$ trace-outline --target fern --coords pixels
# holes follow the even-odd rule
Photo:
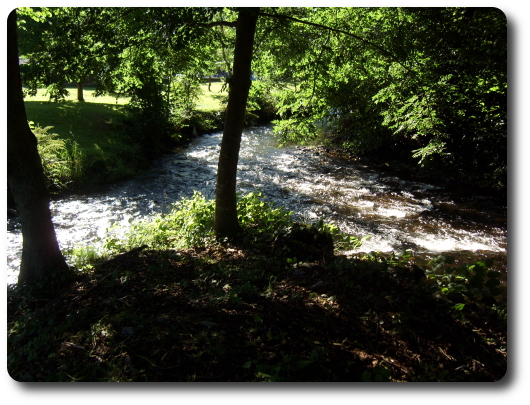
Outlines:
[[[60,139],[58,134],[50,132],[53,126],[41,127],[30,121],[29,125],[36,137],[38,151],[41,158],[45,176],[54,186],[60,189],[65,187],[69,183],[82,174],[82,169],[84,162],[84,157],[76,142],[73,141]]]

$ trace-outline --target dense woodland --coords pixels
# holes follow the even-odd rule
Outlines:
[[[457,265],[451,257],[441,256],[427,268],[417,266],[407,254],[344,257],[336,252],[338,244],[361,242],[324,223],[313,225],[293,223],[285,212],[251,196],[241,200],[236,193],[237,162],[243,127],[258,123],[272,123],[277,137],[284,143],[312,143],[336,148],[342,154],[437,176],[503,195],[507,186],[507,21],[500,9],[488,8],[18,8],[8,20],[8,165],[8,186],[22,226],[24,241],[19,284],[8,293],[8,369],[15,380],[32,381],[497,381],[506,372],[506,295],[490,261]],[[105,257],[83,249],[73,273],[57,243],[48,206],[50,193],[68,183],[52,170],[42,144],[64,149],[73,169],[75,139],[59,141],[28,120],[23,104],[44,89],[52,105],[64,103],[74,84],[78,104],[85,102],[86,86],[92,85],[96,96],[128,100],[120,114],[120,141],[136,149],[122,150],[120,160],[131,154],[144,163],[201,133],[223,129],[215,201],[193,200],[160,222],[138,228],[128,241],[108,239]],[[216,110],[205,112],[197,108],[202,86],[220,81],[226,93]],[[177,249],[167,241],[176,239],[189,241]],[[103,163],[92,171],[111,172]]]

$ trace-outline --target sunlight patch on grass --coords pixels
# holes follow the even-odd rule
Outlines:
[[[221,100],[228,97],[228,90],[226,89],[222,91],[223,82],[212,82],[209,91],[208,88],[208,83],[201,84],[201,88],[202,94],[197,102],[197,109],[204,111],[216,111],[221,109]]]
[[[85,102],[92,103],[112,104],[123,105],[128,103],[130,99],[129,97],[119,97],[118,99],[114,96],[107,95],[96,97],[94,96],[95,90],[95,86],[86,86],[83,91],[83,95]],[[26,97],[24,101],[34,101],[49,102],[49,95],[46,95],[46,89],[43,88],[38,90],[36,97]],[[69,95],[64,100],[69,101],[77,102],[77,89],[70,86],[66,86],[67,90],[69,91]]]

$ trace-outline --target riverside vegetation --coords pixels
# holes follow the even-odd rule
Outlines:
[[[217,240],[211,232],[214,203],[199,194],[175,204],[170,213],[134,225],[124,234],[112,228],[101,252],[84,246],[68,252],[73,273],[63,279],[54,278],[28,289],[23,287],[8,287],[8,371],[17,381],[498,381],[506,373],[506,294],[500,287],[500,273],[490,270],[491,262],[479,262],[472,265],[458,265],[449,257],[440,256],[425,267],[416,266],[410,253],[346,256],[340,251],[358,246],[363,240],[340,233],[337,228],[322,221],[310,225],[294,223],[289,212],[264,200],[258,192],[239,197],[238,210],[243,232],[237,240]]]

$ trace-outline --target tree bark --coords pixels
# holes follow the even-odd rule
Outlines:
[[[77,100],[81,102],[84,102],[83,89],[83,83],[81,82],[77,82]]]
[[[20,214],[21,227],[23,239],[23,247],[18,284],[32,284],[42,279],[54,271],[66,271],[68,267],[60,250],[53,225],[49,204],[49,197],[41,160],[37,148],[37,141],[28,124],[24,104],[18,59],[16,9],[8,15],[8,35],[7,98],[7,175],[8,185],[13,195],[17,209]]]
[[[234,54],[233,72],[229,80],[229,95],[218,166],[216,190],[216,204],[214,226],[215,233],[220,236],[231,236],[241,231],[237,216],[236,181],[238,159],[249,90],[251,85],[251,64],[253,52],[254,38],[259,12],[259,8],[242,8],[239,12],[236,28],[236,40]]]

